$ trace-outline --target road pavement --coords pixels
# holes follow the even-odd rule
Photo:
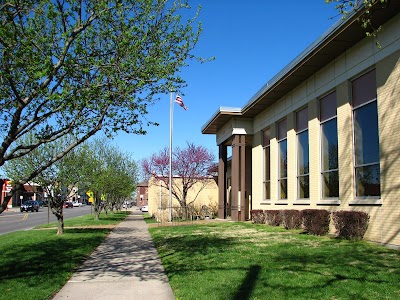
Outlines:
[[[0,216],[0,234],[3,234],[15,231],[22,230],[28,230],[38,225],[47,223],[57,221],[57,219],[47,207],[40,208],[38,212],[26,212],[20,213],[19,207],[15,207],[3,212]],[[76,207],[72,208],[64,209],[64,219],[66,219],[91,213],[91,206],[84,206],[82,207]]]

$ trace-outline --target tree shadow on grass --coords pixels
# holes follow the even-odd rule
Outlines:
[[[274,288],[287,291],[293,294],[302,294],[308,289],[313,289],[315,292],[320,291],[341,289],[343,293],[347,293],[346,297],[351,297],[355,299],[370,299],[367,292],[362,289],[354,289],[344,292],[348,286],[368,286],[370,290],[379,294],[383,292],[393,295],[394,289],[390,291],[386,289],[394,285],[399,282],[400,274],[398,271],[400,265],[399,260],[399,255],[395,251],[381,247],[374,247],[362,241],[354,241],[332,240],[327,242],[320,248],[297,247],[296,250],[284,247],[271,258],[275,265],[279,266],[279,272],[290,274],[294,274],[300,278],[315,278],[306,285],[290,284],[283,281],[279,284],[274,285]]]
[[[20,243],[2,251],[6,258],[0,261],[0,282],[17,278],[22,280],[34,276],[40,280],[44,280],[54,279],[58,274],[69,273],[89,255],[91,250],[95,248],[104,240],[104,236],[111,231],[108,229],[78,228],[80,229],[67,229],[64,235],[57,236],[53,230],[40,231],[42,238],[36,234],[30,236],[29,232],[25,233],[21,236],[24,240]]]
[[[250,296],[252,292],[259,277],[260,272],[261,270],[261,266],[259,265],[252,265],[248,270],[246,276],[243,281],[236,294],[233,298],[233,300],[245,300],[250,299]]]
[[[160,251],[164,266],[169,278],[178,277],[177,284],[187,276],[196,276],[196,274],[214,274],[216,278],[233,278],[229,281],[217,281],[209,286],[210,294],[206,290],[203,296],[228,299],[248,299],[252,297],[262,297],[266,296],[265,292],[271,293],[271,299],[285,298],[314,297],[332,297],[337,294],[356,299],[369,299],[371,293],[379,294],[385,291],[392,296],[396,293],[395,288],[399,278],[399,252],[381,247],[375,247],[363,241],[347,241],[306,236],[285,241],[281,243],[267,243],[261,247],[259,252],[250,245],[257,240],[222,236],[217,234],[197,234],[188,226],[187,232],[181,233],[177,229],[172,236],[158,236],[155,230],[154,241]],[[222,294],[216,291],[221,289],[226,291]],[[250,243],[247,251],[244,243]],[[237,273],[244,276],[230,275],[224,275]],[[368,285],[368,290],[364,289],[364,285]]]

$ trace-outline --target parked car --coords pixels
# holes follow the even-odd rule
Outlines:
[[[64,208],[73,208],[73,203],[68,201],[66,202],[64,202],[63,207]]]
[[[27,201],[21,205],[20,210],[22,212],[26,211],[27,212],[29,211],[34,212],[34,211],[38,212],[39,210],[39,203],[37,201],[33,200],[29,200]]]
[[[78,202],[73,202],[73,207],[82,207],[83,206],[82,203]]]
[[[122,206],[124,208],[129,208],[133,205],[130,204],[132,203],[130,202],[125,201]]]
[[[148,207],[146,204],[145,206],[143,206],[139,209],[143,212],[148,212]]]

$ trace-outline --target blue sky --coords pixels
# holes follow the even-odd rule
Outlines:
[[[199,18],[203,26],[203,31],[194,53],[202,57],[217,57],[214,61],[202,64],[193,61],[180,75],[189,83],[181,92],[184,103],[188,107],[187,111],[175,104],[173,121],[173,148],[177,146],[184,147],[189,142],[204,146],[212,151],[217,159],[218,151],[214,135],[202,135],[201,128],[221,106],[243,107],[262,86],[287,65],[308,46],[332,26],[339,18],[333,4],[327,5],[324,0],[288,0],[284,1],[262,0],[189,0],[193,7],[202,6]],[[148,118],[159,123],[159,127],[149,127],[147,136],[120,134],[112,141],[123,151],[132,153],[134,159],[139,161],[169,145],[169,95],[165,95],[155,106],[150,108]]]

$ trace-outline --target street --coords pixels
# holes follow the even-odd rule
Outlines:
[[[18,208],[14,208],[3,212],[0,216],[0,234],[3,234],[15,231],[22,230],[27,230],[32,228],[37,225],[46,223],[51,222],[57,221],[57,219],[47,207],[39,208],[39,212],[20,212]],[[70,208],[64,209],[64,220],[70,218],[88,214],[92,213],[91,212],[91,206],[87,206]]]

